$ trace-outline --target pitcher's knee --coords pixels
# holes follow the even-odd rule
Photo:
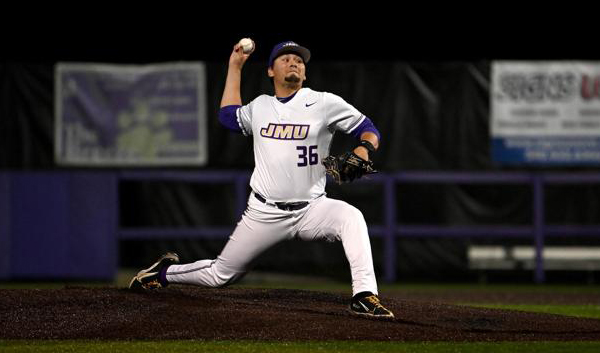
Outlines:
[[[343,218],[344,223],[366,223],[362,212],[357,208],[351,205],[347,204],[347,207],[344,208],[344,210],[341,215]]]
[[[219,273],[221,274],[215,274],[213,277],[214,280],[212,284],[212,287],[218,288],[222,288],[234,283],[235,282],[244,275],[242,274],[244,273],[229,273],[225,274]]]
[[[345,207],[341,208],[337,214],[336,218],[340,228],[346,230],[351,229],[362,228],[366,228],[366,222],[362,212],[357,208],[349,204],[345,204]]]

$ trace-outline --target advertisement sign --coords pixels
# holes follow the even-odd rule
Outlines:
[[[492,156],[494,161],[502,163],[533,164],[600,164],[600,63],[586,62],[530,62],[500,61],[493,63],[490,98],[491,102],[491,120]]]

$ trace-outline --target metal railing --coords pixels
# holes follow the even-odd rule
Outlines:
[[[535,260],[534,281],[539,284],[545,281],[543,258],[544,241],[546,237],[559,236],[600,236],[600,225],[587,226],[579,225],[548,225],[545,221],[545,198],[544,185],[553,184],[600,183],[600,173],[500,172],[412,172],[382,173],[371,176],[369,180],[361,180],[360,183],[378,183],[383,185],[384,225],[369,225],[369,231],[372,236],[382,237],[384,242],[384,280],[390,283],[396,281],[396,240],[397,236],[418,238],[431,237],[470,238],[474,237],[487,238],[531,238],[535,248]],[[532,188],[533,209],[532,224],[528,226],[508,226],[488,225],[466,226],[431,225],[406,225],[397,223],[396,194],[396,186],[401,183],[436,184],[529,184]],[[119,173],[119,180],[160,180],[183,181],[208,184],[233,184],[235,188],[235,202],[237,215],[241,215],[246,206],[250,173],[246,171],[123,171]],[[119,228],[118,235],[120,239],[139,239],[172,237],[199,238],[221,238],[229,236],[233,230],[233,227],[198,227],[185,229],[179,228]]]

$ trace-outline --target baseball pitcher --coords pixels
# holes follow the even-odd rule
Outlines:
[[[395,316],[380,303],[366,222],[360,210],[343,201],[328,198],[325,192],[326,174],[330,174],[337,183],[349,182],[375,171],[368,156],[379,147],[380,134],[369,118],[339,97],[331,93],[314,91],[303,87],[306,76],[306,66],[311,56],[310,51],[294,42],[288,41],[276,45],[270,54],[267,73],[274,85],[275,96],[262,95],[243,106],[240,91],[242,67],[254,50],[254,43],[236,44],[231,54],[219,115],[220,122],[227,129],[253,138],[255,166],[250,182],[251,191],[246,209],[220,255],[215,259],[200,260],[190,264],[180,264],[177,254],[170,252],[162,256],[149,268],[141,271],[132,279],[129,289],[156,289],[174,283],[213,287],[221,287],[232,283],[244,275],[256,257],[279,242],[291,239],[341,241],[350,266],[353,296],[348,307],[351,313],[366,317],[388,319]],[[330,144],[335,130],[357,137],[357,147],[341,156],[328,156]]]

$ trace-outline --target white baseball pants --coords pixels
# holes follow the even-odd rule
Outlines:
[[[366,222],[360,210],[343,201],[332,199],[322,196],[312,201],[308,206],[296,211],[281,210],[272,205],[263,203],[255,198],[254,194],[250,194],[248,206],[233,233],[219,256],[212,260],[202,260],[187,264],[169,266],[166,275],[167,282],[173,283],[190,284],[209,287],[221,287],[232,283],[249,271],[253,261],[262,253],[279,242],[296,238],[308,241],[323,239],[329,241],[341,240],[351,270],[353,295],[365,291],[378,294],[370,244]]]

